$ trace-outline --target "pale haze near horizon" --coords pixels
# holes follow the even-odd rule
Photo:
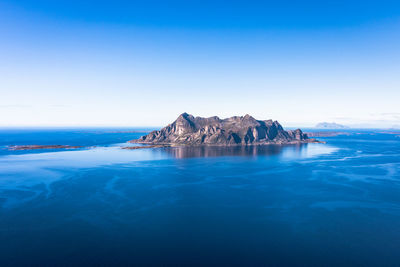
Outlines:
[[[314,14],[297,13],[298,21],[252,21],[253,9],[246,9],[237,23],[230,25],[225,21],[234,20],[238,7],[229,8],[219,21],[204,10],[194,16],[170,20],[169,12],[185,12],[194,7],[178,5],[183,10],[161,10],[165,16],[164,20],[116,20],[119,10],[111,10],[105,13],[94,8],[92,16],[86,17],[84,10],[74,16],[63,10],[63,6],[51,6],[43,0],[37,7],[24,0],[19,5],[7,0],[0,4],[0,91],[0,127],[33,126],[161,126],[171,122],[181,113],[187,112],[196,116],[215,116],[224,117],[249,114],[258,119],[274,119],[286,126],[312,126],[319,122],[334,122],[357,127],[393,127],[400,124],[400,50],[400,18],[397,14],[381,12],[380,16],[360,16],[354,20],[341,17],[341,8],[331,13],[346,22],[334,23],[320,16],[309,22],[306,17]],[[285,7],[273,7],[284,15]],[[207,17],[209,21],[202,23],[202,16]],[[72,3],[68,8],[79,8]]]

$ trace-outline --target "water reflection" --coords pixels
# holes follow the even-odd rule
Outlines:
[[[176,158],[180,158],[209,157],[239,156],[268,156],[280,154],[284,150],[290,149],[292,154],[295,153],[301,155],[303,149],[306,149],[307,145],[306,144],[302,145],[285,146],[277,145],[255,146],[230,146],[226,147],[220,146],[208,146],[186,147],[176,147],[164,148],[163,151]]]
[[[265,156],[272,156],[276,155],[282,158],[287,158],[291,159],[298,158],[306,158],[318,156],[322,154],[329,154],[338,150],[337,148],[324,144],[298,144],[296,145],[271,145],[249,146],[200,146],[192,147],[188,146],[163,148],[160,151],[171,157],[182,159],[187,158],[198,158],[234,156],[244,156],[248,157]]]

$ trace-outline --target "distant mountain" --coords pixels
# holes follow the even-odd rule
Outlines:
[[[315,128],[322,129],[349,129],[349,127],[344,125],[338,124],[334,122],[328,123],[330,122],[320,122],[322,123],[318,123],[315,127]]]
[[[236,116],[225,119],[221,119],[215,116],[207,118],[195,117],[187,113],[183,113],[172,123],[158,131],[154,131],[136,140],[129,141],[132,143],[139,143],[153,145],[163,144],[168,145],[247,145],[278,144],[292,144],[318,142],[314,139],[309,139],[300,129],[285,131],[281,125],[277,121],[267,120],[257,120],[250,115],[240,116]]]

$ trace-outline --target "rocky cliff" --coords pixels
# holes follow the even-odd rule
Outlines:
[[[252,145],[275,144],[294,144],[299,143],[318,142],[314,139],[309,139],[300,129],[285,131],[281,125],[277,121],[267,120],[257,120],[250,115],[240,116],[236,116],[225,119],[221,119],[215,116],[209,118],[195,117],[187,113],[183,113],[172,123],[158,131],[154,131],[136,140],[129,141],[133,143],[176,145]]]

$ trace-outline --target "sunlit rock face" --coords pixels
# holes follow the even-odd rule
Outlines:
[[[172,123],[158,131],[154,131],[136,140],[129,141],[133,143],[156,144],[183,145],[250,145],[273,144],[290,144],[312,142],[317,142],[313,139],[310,139],[299,129],[291,131],[285,131],[281,125],[277,121],[267,120],[257,120],[250,115],[240,116],[236,116],[225,119],[221,119],[215,116],[207,118],[198,117],[185,113],[183,113]]]

